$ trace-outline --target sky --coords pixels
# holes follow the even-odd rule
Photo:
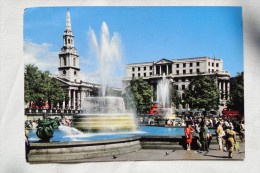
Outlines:
[[[124,77],[125,73],[125,64],[141,62],[145,62],[158,61],[163,58],[170,59],[188,58],[204,56],[220,58],[223,59],[223,70],[228,70],[232,77],[243,70],[243,32],[242,7],[180,7],[167,6],[163,7],[41,7],[24,9],[24,52],[25,64],[29,63],[34,64],[44,71],[47,70],[56,75],[59,61],[58,54],[63,45],[63,33],[65,29],[66,19],[66,11],[70,11],[72,29],[74,36],[74,44],[80,56],[80,60],[81,76],[83,81],[96,82],[96,76],[98,72],[97,58],[93,54],[90,38],[89,31],[93,29],[98,41],[100,40],[102,23],[105,22],[108,28],[111,40],[115,35],[119,37],[120,43],[119,47],[121,53],[120,64],[117,68],[118,79]]]

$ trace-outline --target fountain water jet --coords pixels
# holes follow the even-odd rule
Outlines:
[[[166,78],[165,73],[163,73],[163,75],[162,80],[159,81],[157,85],[157,100],[160,107],[157,110],[158,113],[164,115],[168,115],[172,114],[171,104],[170,97],[171,82],[170,80]]]
[[[170,80],[166,78],[165,73],[163,73],[163,77],[162,80],[160,80],[157,86],[157,100],[161,105],[163,108],[168,107],[169,107],[170,103]]]
[[[78,115],[74,115],[74,127],[82,131],[87,132],[104,132],[133,131],[137,130],[135,120],[133,114],[125,113],[125,107],[124,102],[122,97],[116,97],[106,96],[106,91],[107,85],[112,85],[116,78],[114,69],[118,69],[118,63],[120,64],[121,57],[120,40],[118,34],[114,34],[110,40],[108,26],[103,21],[101,29],[101,40],[99,45],[94,30],[90,29],[89,34],[92,43],[92,47],[94,48],[98,61],[99,75],[101,88],[101,97],[88,97],[84,98],[82,106],[83,113]]]

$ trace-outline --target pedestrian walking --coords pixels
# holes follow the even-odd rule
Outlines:
[[[207,128],[206,123],[204,119],[202,122],[201,120],[200,134],[200,138],[202,145],[202,150],[204,151],[208,151],[208,126]]]
[[[231,158],[232,158],[232,156],[236,142],[236,134],[234,130],[229,128],[226,130],[226,137],[227,141],[225,142],[227,142],[228,152],[228,157]]]
[[[222,125],[222,121],[219,121],[217,124],[216,134],[217,140],[219,146],[219,150],[223,150],[223,136],[225,135]]]

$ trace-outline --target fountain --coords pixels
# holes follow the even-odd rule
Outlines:
[[[133,114],[125,112],[125,108],[123,98],[119,97],[113,97],[109,96],[111,97],[88,97],[84,99],[84,102],[83,113],[74,116],[74,127],[84,132],[115,132],[130,131],[134,131],[137,129]]]
[[[101,29],[101,40],[99,45],[94,31],[90,28],[89,34],[96,56],[98,60],[99,76],[99,81],[101,85],[100,92],[101,97],[85,97],[82,106],[83,113],[74,116],[74,127],[84,132],[113,132],[130,131],[134,131],[137,129],[135,121],[133,114],[127,113],[125,111],[125,105],[122,97],[118,97],[106,96],[106,89],[108,84],[112,85],[116,78],[114,71],[115,67],[120,61],[121,57],[120,44],[120,40],[117,34],[114,34],[110,41],[109,35],[109,31],[107,25],[103,21]]]
[[[162,80],[159,81],[157,85],[157,99],[159,106],[157,109],[157,114],[169,117],[170,116],[172,116],[172,112],[171,105],[170,96],[171,82],[170,80],[166,78],[165,73],[163,73],[163,75]]]
[[[111,82],[116,78],[113,74],[113,69],[117,69],[113,63],[114,62],[120,62],[120,41],[118,35],[114,35],[110,41],[109,34],[107,26],[103,21],[101,33],[101,42],[99,47],[94,31],[90,30],[89,34],[92,39],[93,46],[96,50],[96,54],[99,64],[100,91],[100,97],[85,97],[82,101],[82,107],[83,113],[73,116],[74,127],[61,126],[56,130],[54,130],[53,139],[49,142],[32,142],[29,155],[29,162],[41,163],[52,162],[70,162],[68,161],[80,162],[85,159],[99,157],[117,155],[131,152],[135,152],[142,149],[158,149],[158,145],[163,148],[173,149],[172,142],[176,142],[176,148],[180,148],[179,144],[182,140],[181,136],[183,133],[183,129],[177,128],[171,128],[144,126],[140,126],[137,132],[137,127],[134,115],[130,113],[126,113],[123,98],[110,96],[106,92],[107,85],[113,86]],[[167,114],[171,108],[169,108],[169,82],[164,75],[163,79],[158,83],[158,99],[163,106],[160,110],[166,110]],[[31,135],[30,138],[36,138],[35,132],[31,131]],[[167,146],[163,144],[165,142],[170,145]]]

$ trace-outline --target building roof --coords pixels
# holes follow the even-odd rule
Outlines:
[[[174,62],[175,60],[175,62],[178,61],[195,60],[204,59],[209,59],[214,60],[214,59],[219,61],[223,60],[219,58],[212,58],[205,56],[201,56],[203,57],[198,57],[184,58],[174,59],[170,60],[165,58],[163,58],[158,61],[143,62],[135,63],[130,63],[126,65],[133,65],[144,64],[148,64],[155,63],[159,62],[163,60],[167,61],[171,62],[170,61]]]

